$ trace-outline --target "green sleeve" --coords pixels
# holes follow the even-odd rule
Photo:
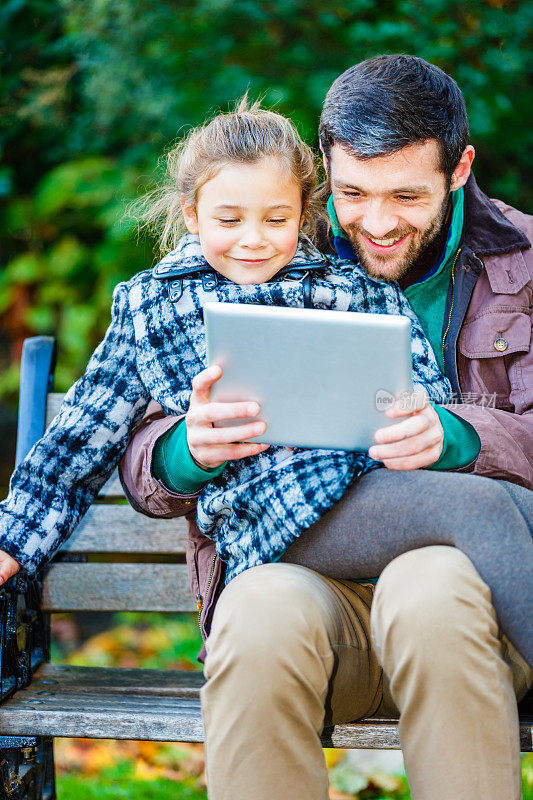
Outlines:
[[[439,417],[444,433],[443,450],[439,460],[426,468],[443,471],[457,469],[467,466],[475,460],[480,452],[481,444],[479,437],[473,426],[444,407],[432,404]]]
[[[181,420],[156,441],[153,453],[152,469],[155,477],[161,481],[172,491],[183,494],[194,494],[201,490],[206,483],[222,473],[227,462],[213,469],[203,469],[196,464],[190,453],[187,441],[186,425],[182,424],[185,420]]]

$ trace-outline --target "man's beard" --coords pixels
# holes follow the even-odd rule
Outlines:
[[[449,205],[450,194],[447,193],[439,210],[423,231],[420,237],[413,236],[405,253],[395,262],[395,254],[387,255],[368,251],[361,243],[358,234],[368,235],[360,226],[356,225],[347,228],[346,232],[362,267],[369,276],[388,282],[398,281],[407,274],[413,266],[431,247],[439,235],[446,218]],[[417,229],[410,226],[402,229],[398,228],[391,232],[386,234],[386,238],[399,238],[411,233],[416,234],[421,232]]]

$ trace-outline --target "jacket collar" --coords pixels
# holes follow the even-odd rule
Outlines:
[[[186,234],[180,240],[177,247],[163,258],[152,270],[153,277],[159,279],[171,278],[177,275],[184,276],[189,273],[196,272],[214,271],[203,255],[198,235]],[[300,235],[295,255],[289,264],[282,269],[284,273],[292,268],[297,269],[301,268],[324,267],[329,263],[327,257],[322,254],[318,250],[306,236]]]
[[[474,253],[479,256],[497,255],[519,249],[523,250],[531,247],[531,243],[526,235],[508,220],[492,201],[479,189],[473,174],[471,174],[464,188],[464,210],[463,243],[469,246]]]

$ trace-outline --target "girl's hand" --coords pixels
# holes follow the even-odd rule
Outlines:
[[[374,437],[377,444],[369,448],[369,455],[376,460],[382,461],[387,468],[393,470],[411,470],[427,467],[435,463],[441,456],[443,447],[444,433],[438,414],[430,404],[426,392],[415,392],[397,399],[385,413],[390,418],[406,417],[402,422],[377,430]]]
[[[198,466],[205,469],[215,468],[228,460],[235,460],[254,455],[268,449],[269,445],[256,443],[247,443],[247,439],[265,433],[266,425],[262,420],[229,427],[214,428],[212,423],[225,420],[255,417],[259,412],[259,405],[255,402],[211,402],[211,388],[222,375],[222,369],[218,366],[211,366],[199,373],[192,381],[192,393],[189,408],[185,417],[187,428],[187,441],[191,455]]]
[[[9,578],[16,574],[20,569],[20,564],[14,558],[4,551],[0,549],[0,586]]]

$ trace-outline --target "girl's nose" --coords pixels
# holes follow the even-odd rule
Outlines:
[[[263,237],[260,228],[256,227],[249,227],[243,234],[241,241],[242,246],[254,249],[261,247],[264,243]]]

